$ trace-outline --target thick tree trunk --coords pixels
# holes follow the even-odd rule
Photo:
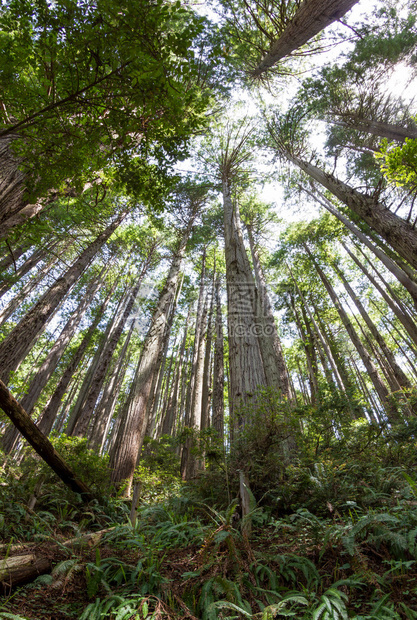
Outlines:
[[[361,193],[339,180],[331,174],[325,172],[313,165],[293,155],[289,151],[285,151],[284,156],[312,178],[317,181],[332,193],[373,229],[403,258],[417,269],[417,231],[410,223],[399,217],[373,198]]]
[[[224,179],[223,190],[226,271],[227,285],[229,361],[230,376],[229,405],[230,413],[234,424],[238,426],[245,424],[245,420],[240,417],[236,420],[236,412],[241,404],[246,404],[252,401],[258,388],[267,384],[257,335],[259,328],[253,312],[256,307],[255,291],[255,283],[245,248],[241,228],[237,204],[233,204],[229,182]]]
[[[251,226],[247,225],[247,229],[257,288],[257,302],[258,308],[256,314],[256,318],[261,322],[259,333],[260,348],[267,382],[268,386],[279,389],[283,398],[290,401],[292,397],[288,372],[282,349],[281,343],[276,325],[274,316],[267,289],[264,275],[258,252],[254,240]]]
[[[88,502],[94,499],[94,497],[90,490],[82,481],[77,478],[75,474],[58,453],[48,439],[40,431],[21,406],[14,398],[2,381],[0,379],[0,407],[37,453],[61,479],[64,483],[76,493],[80,494],[83,501]]]
[[[33,341],[44,327],[46,323],[83,272],[88,266],[96,254],[117,228],[126,215],[122,214],[115,219],[82,253],[69,269],[57,280],[5,339],[0,345],[0,376],[4,382],[8,382],[11,372],[15,370],[25,356]]]
[[[297,50],[325,28],[342,17],[346,13],[359,1],[357,0],[304,0],[298,9],[294,16],[278,39],[272,43],[269,51],[253,72],[253,76],[258,76],[270,68],[282,59]]]
[[[382,138],[386,138],[391,141],[404,142],[406,138],[417,139],[417,128],[408,128],[393,124],[370,119],[361,118],[352,113],[351,116],[347,114],[343,115],[344,120],[338,119],[328,118],[329,122],[335,125],[362,132],[365,132]]]

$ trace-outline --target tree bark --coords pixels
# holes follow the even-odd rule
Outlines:
[[[48,439],[40,431],[21,406],[14,398],[3,382],[0,379],[0,407],[38,454],[61,479],[68,487],[76,493],[80,494],[83,501],[88,502],[95,499],[89,488],[83,482],[77,478],[75,474],[58,453]]]
[[[379,258],[384,265],[398,280],[406,289],[409,293],[413,300],[414,304],[417,309],[417,284],[410,278],[408,274],[403,271],[385,252],[370,241],[363,232],[351,222],[340,212],[323,196],[321,196],[320,204],[326,208],[329,212],[340,220],[355,236]],[[305,190],[308,194],[317,200],[317,197],[311,192]]]
[[[220,294],[220,279],[217,275],[215,291],[216,307],[216,316],[215,331],[216,335],[214,357],[213,384],[212,409],[212,424],[217,433],[222,444],[224,441],[224,385],[225,381],[224,374],[224,344],[223,325]]]
[[[50,288],[12,331],[0,345],[0,378],[7,383],[11,372],[15,370],[24,358],[33,341],[43,328],[48,320],[60,304],[66,295],[92,260],[98,251],[118,227],[127,213],[120,215],[87,247],[73,264]]]
[[[361,193],[339,180],[330,173],[326,173],[312,164],[305,161],[285,150],[284,154],[286,158],[327,189],[373,229],[403,258],[417,269],[417,231],[409,222],[399,217],[373,198]]]
[[[124,492],[129,495],[137,460],[142,447],[147,424],[146,413],[153,378],[156,371],[157,360],[164,338],[166,326],[175,292],[185,247],[191,230],[193,220],[190,220],[189,225],[183,235],[178,249],[173,260],[164,286],[153,314],[151,325],[145,339],[141,355],[126,407],[126,414],[120,425],[110,463],[112,471],[112,479],[118,486],[123,480],[127,480],[127,486]]]
[[[297,50],[325,28],[342,17],[346,13],[359,1],[357,0],[304,0],[298,9],[296,13],[279,38],[272,43],[269,51],[253,72],[253,76],[258,76],[276,64],[282,59]]]
[[[233,204],[228,180],[223,180],[223,196],[227,293],[228,315],[229,367],[230,375],[229,408],[233,423],[239,426],[245,424],[245,420],[240,417],[236,419],[235,414],[240,405],[253,401],[256,392],[259,387],[267,385],[257,334],[259,327],[253,314],[256,307],[255,293],[255,283],[245,248],[241,229],[237,203]]]

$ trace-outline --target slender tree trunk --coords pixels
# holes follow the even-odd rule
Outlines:
[[[4,282],[0,286],[0,298],[8,291],[13,287],[16,282],[17,282],[27,274],[42,260],[47,256],[47,248],[41,248],[34,251],[30,257],[26,260],[12,277],[5,276]]]
[[[57,258],[53,257],[50,261],[41,266],[37,273],[22,287],[0,313],[0,325],[6,322],[13,314],[22,303],[28,299],[31,293],[35,290],[39,293],[41,288],[39,286],[42,281],[55,267],[58,260]]]
[[[224,386],[225,382],[224,371],[224,344],[223,325],[220,294],[220,277],[217,276],[215,291],[216,307],[216,316],[215,331],[216,335],[214,357],[213,386],[212,409],[212,424],[223,445],[224,439]]]
[[[87,434],[88,426],[91,421],[96,403],[100,393],[114,353],[121,336],[127,320],[131,313],[137,296],[150,262],[150,255],[144,265],[143,265],[133,290],[128,294],[127,303],[118,321],[106,340],[105,346],[102,353],[88,393],[83,404],[82,409],[72,432],[73,436],[83,437]],[[118,312],[115,317],[117,318]]]
[[[10,373],[16,369],[25,356],[33,341],[40,332],[66,295],[90,263],[98,251],[118,227],[125,215],[125,213],[115,219],[82,253],[69,269],[57,280],[5,339],[0,345],[0,375],[3,381],[8,382]]]
[[[24,396],[20,399],[20,403],[24,410],[30,415],[41,393],[55,370],[64,351],[74,334],[76,330],[95,294],[101,282],[101,278],[106,268],[104,268],[98,279],[92,282],[85,293],[78,307],[67,322],[46,358],[33,378]],[[9,432],[6,432],[2,443],[4,452],[10,454],[18,437],[18,431],[12,426]]]
[[[113,413],[120,390],[122,381],[127,367],[127,353],[134,326],[133,322],[126,337],[114,370],[105,387],[98,406],[89,438],[89,446],[101,455],[103,449]]]
[[[406,138],[417,139],[417,128],[408,127],[409,128],[377,120],[362,118],[353,113],[345,113],[342,118],[336,119],[332,117],[328,118],[328,121],[332,124],[361,132],[365,132],[382,138],[386,138],[390,141],[405,142]]]
[[[347,292],[356,306],[361,316],[371,333],[376,343],[378,344],[387,360],[397,382],[400,387],[407,390],[411,388],[410,382],[405,374],[397,362],[394,355],[387,345],[384,339],[366,311],[362,303],[339,268],[335,266],[335,269]]]
[[[0,264],[0,273],[4,273],[10,266],[14,265],[15,273],[17,272],[16,264],[19,259],[25,252],[31,248],[32,244],[31,242],[25,242],[20,245],[13,250],[10,245],[7,248],[7,252],[5,252],[5,256],[1,259]]]
[[[201,427],[202,430],[208,429],[210,425],[210,399],[211,377],[211,371],[210,373],[212,354],[213,319],[215,293],[214,288],[215,285],[214,280],[214,272],[213,274],[213,279],[210,297],[210,305],[207,323],[207,330],[205,352],[203,375],[202,402]]]
[[[312,334],[308,338],[295,304],[295,300],[293,296],[291,296],[291,305],[296,324],[299,332],[300,339],[303,344],[306,357],[309,378],[310,390],[312,404],[315,404],[317,400],[318,390],[318,375],[317,360],[316,358]]]
[[[339,211],[323,196],[321,196],[322,200],[319,201],[327,210],[341,221],[355,236],[379,258],[384,265],[398,280],[406,289],[412,298],[417,309],[417,285],[402,268],[397,265],[387,254],[368,239],[364,233],[356,226],[351,222]],[[317,199],[317,198],[313,193],[306,190],[308,194]]]
[[[152,322],[145,339],[141,355],[126,407],[126,414],[120,425],[110,463],[112,471],[112,479],[118,486],[123,480],[127,480],[125,495],[129,494],[136,465],[142,446],[147,424],[146,413],[153,378],[155,373],[159,353],[163,345],[166,326],[175,293],[182,260],[185,248],[192,225],[192,219],[184,233],[178,250],[174,258],[165,283],[152,318]]]
[[[366,369],[377,393],[384,407],[388,417],[391,419],[398,419],[398,413],[393,404],[389,398],[389,393],[376,368],[367,350],[361,341],[348,316],[341,304],[336,294],[327,277],[312,255],[308,247],[309,246],[305,246],[308,253],[340,317],[342,322]]]
[[[93,322],[87,330],[79,346],[64,372],[51,398],[41,414],[37,423],[40,430],[48,436],[52,428],[65,393],[75,373],[78,368],[91,341],[95,331],[101,320],[108,303],[117,285],[116,280],[108,294],[96,313]]]
[[[191,303],[190,305],[187,318],[184,329],[184,333],[180,349],[174,382],[174,386],[171,392],[161,429],[161,435],[172,435],[175,423],[177,412],[180,404],[180,393],[181,379],[183,379],[183,366],[185,350],[188,332],[188,326],[191,314]]]
[[[391,310],[402,324],[409,335],[413,343],[417,346],[417,327],[408,315],[404,314],[398,306],[394,302],[363,264],[343,242],[342,246],[355,263],[369,280],[380,294]]]
[[[96,349],[87,372],[85,376],[80,390],[77,396],[76,402],[72,408],[70,416],[66,426],[65,434],[72,436],[80,418],[83,418],[83,426],[85,418],[83,414],[85,404],[99,366],[108,341],[111,337],[112,332],[114,331],[119,314],[124,305],[127,300],[127,291],[125,289],[114,310],[110,319],[107,323],[105,331]]]
[[[339,180],[331,174],[324,171],[292,154],[287,150],[283,153],[286,158],[327,189],[349,208],[361,219],[380,235],[397,253],[415,268],[417,268],[417,232],[409,222],[399,217],[373,198],[361,193]]]

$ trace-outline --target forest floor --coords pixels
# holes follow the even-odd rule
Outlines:
[[[64,548],[65,530],[58,533],[55,543],[50,539],[20,548],[16,554],[30,553],[48,558],[54,568],[51,575],[41,576],[31,583],[5,592],[0,613],[0,618],[9,618],[8,613],[30,620],[58,620],[106,618],[116,619],[233,618],[264,618],[283,617],[336,619],[351,618],[417,618],[417,561],[410,559],[395,560],[389,534],[383,542],[377,529],[394,525],[386,505],[384,511],[366,515],[366,523],[355,522],[358,539],[349,551],[350,540],[342,540],[352,534],[347,522],[338,513],[331,519],[319,519],[303,509],[283,520],[255,524],[250,538],[244,537],[224,516],[210,523],[194,514],[194,521],[178,518],[160,507],[146,510],[134,530],[129,526],[118,526],[105,534],[98,545],[86,543],[82,549]],[[269,605],[272,615],[261,614]],[[397,533],[397,546],[403,534]],[[403,549],[408,559],[411,554]]]

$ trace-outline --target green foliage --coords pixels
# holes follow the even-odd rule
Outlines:
[[[413,194],[417,191],[417,140],[406,138],[404,145],[397,145],[390,143],[385,139],[381,142],[380,152],[374,154],[380,165],[382,171],[390,183],[402,188]]]

